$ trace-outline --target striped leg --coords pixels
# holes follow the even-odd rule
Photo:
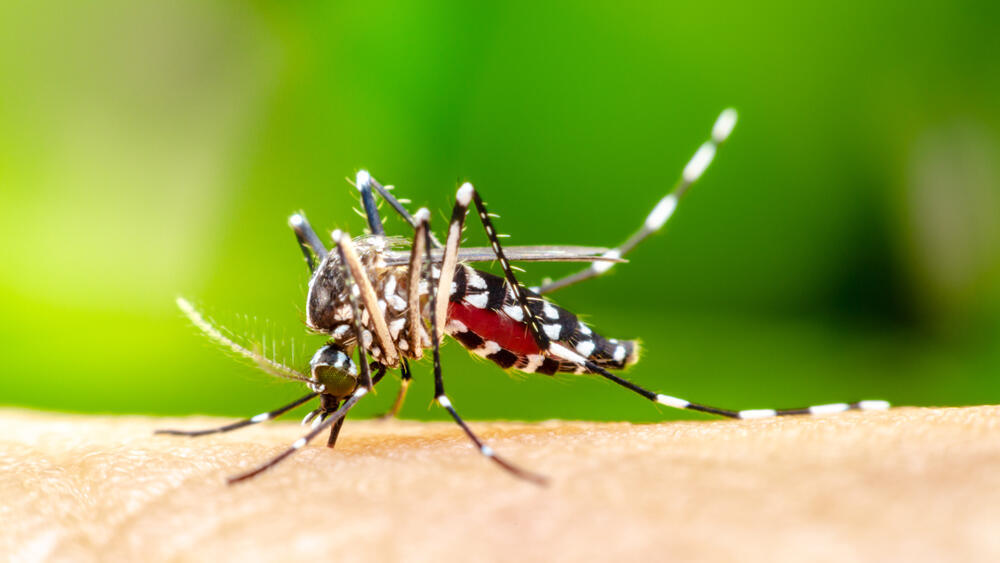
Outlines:
[[[550,339],[543,329],[542,325],[535,312],[529,305],[527,297],[504,253],[489,213],[479,194],[470,183],[465,183],[458,190],[445,245],[438,288],[438,295],[449,295],[456,268],[459,244],[466,214],[470,205],[474,202],[480,219],[495,255],[500,263],[508,289],[521,310],[523,322],[527,324],[532,335],[540,350],[549,350]],[[448,305],[447,299],[437,302],[437,317],[444,320]]]
[[[327,253],[327,251],[325,247],[302,213],[296,213],[291,216],[288,221],[295,234],[299,245],[310,271],[313,272],[318,264]]]
[[[356,185],[361,193],[362,201],[365,208],[370,227],[372,224],[372,217],[378,217],[377,210],[374,203],[374,198],[370,196],[372,188],[405,220],[415,229],[419,226],[419,217],[415,215],[411,215],[405,208],[404,204],[409,202],[406,200],[397,200],[391,193],[389,187],[384,186],[372,177],[367,170],[362,170],[357,173]],[[432,243],[435,248],[440,248],[441,244],[437,241],[432,232],[431,237]],[[367,192],[369,196],[366,196],[366,191],[362,189],[362,185],[368,185]],[[375,210],[374,214],[368,211],[370,206]],[[377,233],[373,229],[373,234],[384,234],[384,231]],[[366,201],[366,197],[372,201],[370,202]],[[381,219],[377,221],[381,226]]]
[[[443,321],[446,317],[438,312],[438,304],[442,302],[447,303],[450,292],[450,281],[446,284],[439,285],[438,290],[430,292],[429,310],[433,339],[433,363],[435,382],[435,401],[446,410],[471,440],[479,452],[515,476],[542,485],[546,484],[546,479],[542,476],[529,472],[514,465],[498,455],[476,435],[460,416],[445,393],[440,356],[440,333],[439,318]],[[456,225],[455,221],[456,215],[454,214],[449,233],[444,264],[441,269],[440,279],[453,278],[457,251],[457,239],[453,240],[452,234],[461,232],[461,221]],[[431,269],[432,260],[430,252],[431,245],[430,230],[424,229],[426,257],[424,268],[425,279],[431,280]],[[462,200],[460,195],[459,201],[456,205],[455,211],[457,215]],[[467,209],[469,199],[466,199],[463,209]],[[464,218],[464,212],[460,215]],[[449,249],[451,258],[449,261]]]
[[[552,343],[548,351],[554,355],[582,366],[590,373],[597,374],[654,402],[678,409],[685,409],[739,419],[754,419],[778,416],[831,414],[851,410],[884,410],[889,408],[889,402],[878,400],[866,400],[850,403],[835,403],[801,408],[785,409],[753,409],[736,411],[695,403],[675,397],[651,391],[613,374],[573,351],[557,343]]]
[[[249,471],[228,478],[227,483],[233,484],[253,477],[273,467],[305,445],[329,427],[340,422],[347,413],[362,397],[368,393],[368,388],[360,385],[347,400],[334,412],[330,416],[323,420],[306,434],[294,442],[285,450],[268,461]]]
[[[351,395],[332,414],[328,414],[328,410],[341,400],[337,397],[323,396],[323,404],[320,409],[309,414],[303,422],[314,421],[312,430],[292,444],[289,448],[265,463],[247,472],[228,478],[228,483],[232,484],[251,478],[276,465],[302,447],[327,428],[333,427],[327,445],[332,447],[336,441],[344,416],[358,401],[372,389],[373,383],[365,347],[359,344],[357,347],[359,356],[360,376],[358,385]],[[367,282],[370,290],[370,281],[365,277],[351,245],[349,237],[340,231],[335,231],[332,237],[340,254],[342,271],[350,298],[356,334],[361,335],[360,307],[354,287],[362,288],[357,292],[364,296],[364,283]],[[376,377],[380,380],[384,372],[380,368],[380,372]],[[355,263],[348,260],[352,255]],[[370,309],[378,311],[377,306]]]
[[[545,327],[535,314],[503,252],[488,212],[478,193],[467,183],[459,189],[445,250],[438,295],[446,287],[450,288],[452,272],[447,272],[450,257],[457,256],[457,245],[466,211],[471,201],[475,201],[479,216],[495,253],[502,266],[507,284],[523,312],[525,321],[539,347],[545,354],[575,363],[586,372],[600,375],[653,401],[672,407],[699,411],[732,418],[761,418],[771,416],[832,413],[847,410],[879,410],[888,408],[888,403],[881,401],[862,401],[854,403],[840,403],[804,408],[778,410],[772,409],[761,409],[734,411],[695,403],[647,390],[615,375],[578,353],[553,340],[546,332]],[[732,126],[731,122],[726,128],[726,134]]]
[[[155,434],[191,436],[201,436],[210,434],[227,432],[274,419],[295,408],[315,398],[319,393],[312,392],[288,404],[277,409],[259,414],[250,418],[215,428],[195,431],[188,431],[169,429],[159,429],[154,431]]]
[[[698,180],[713,160],[718,147],[727,139],[737,121],[737,112],[730,108],[723,111],[715,122],[710,139],[701,145],[684,169],[673,189],[659,201],[647,217],[640,229],[620,246],[605,253],[605,257],[620,258],[649,236],[659,230],[673,214],[680,199],[692,184]],[[589,267],[576,273],[555,281],[546,281],[540,288],[533,288],[538,294],[545,294],[600,275],[611,269],[615,262],[592,262]]]

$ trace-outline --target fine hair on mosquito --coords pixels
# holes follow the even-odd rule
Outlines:
[[[159,434],[194,436],[225,432],[274,419],[301,405],[317,399],[320,404],[304,418],[311,429],[278,455],[249,470],[228,478],[229,484],[243,481],[268,470],[329,429],[327,447],[334,447],[347,413],[381,381],[389,370],[400,370],[401,386],[388,416],[395,416],[403,403],[412,375],[409,361],[420,360],[428,349],[432,357],[435,402],[450,415],[481,454],[514,476],[542,485],[546,479],[507,460],[482,441],[464,421],[446,393],[439,346],[445,334],[505,370],[548,375],[564,373],[599,376],[654,403],[736,419],[753,419],[779,416],[828,414],[851,410],[881,410],[890,407],[886,401],[843,402],[801,408],[731,410],[694,402],[646,389],[614,373],[638,361],[638,342],[604,337],[573,313],[547,300],[545,295],[601,275],[624,260],[626,254],[668,222],[683,195],[702,176],[736,125],[737,111],[727,108],[716,119],[708,139],[699,146],[672,188],[653,207],[636,232],[617,248],[574,246],[503,246],[481,194],[468,182],[458,188],[443,244],[432,234],[429,209],[422,208],[411,214],[389,189],[363,170],[357,173],[356,182],[368,231],[356,239],[343,230],[332,231],[330,251],[300,212],[288,219],[311,275],[306,302],[306,325],[310,330],[327,335],[329,341],[310,358],[308,374],[238,344],[202,316],[186,299],[178,298],[178,306],[206,336],[272,374],[304,383],[310,392],[287,405],[221,427],[197,431],[159,430]],[[533,287],[522,286],[511,262],[579,262],[587,265],[574,274]],[[386,234],[375,197],[380,197],[412,227],[408,249]],[[473,208],[490,244],[485,248],[460,248],[460,242],[469,208]],[[498,261],[503,273],[502,277],[475,268],[470,264]]]

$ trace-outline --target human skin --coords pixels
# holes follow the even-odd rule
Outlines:
[[[0,555],[13,560],[387,560],[576,561],[580,560],[957,561],[1000,561],[1000,407],[899,410],[745,421],[697,421],[650,424],[562,422],[472,424],[493,447],[513,461],[550,477],[547,488],[514,479],[477,454],[457,428],[447,423],[348,421],[335,451],[319,439],[270,472],[231,487],[223,479],[272,456],[299,436],[303,429],[291,423],[274,422],[228,434],[192,438],[152,435],[153,428],[200,428],[224,422],[206,418],[176,419],[52,414],[10,409],[0,412]]]

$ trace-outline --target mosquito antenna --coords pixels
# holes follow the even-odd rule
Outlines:
[[[206,336],[237,354],[257,363],[265,371],[278,377],[310,383],[310,379],[300,372],[273,360],[261,354],[252,351],[240,345],[226,336],[217,328],[203,317],[201,313],[195,309],[191,303],[182,297],[177,297],[176,302],[181,310],[197,328],[201,330]]]

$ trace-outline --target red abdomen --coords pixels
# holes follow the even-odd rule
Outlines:
[[[448,321],[457,321],[461,323],[470,331],[485,341],[495,342],[500,348],[521,356],[541,353],[526,324],[512,319],[506,315],[489,309],[483,309],[461,302],[450,302],[448,310]]]

